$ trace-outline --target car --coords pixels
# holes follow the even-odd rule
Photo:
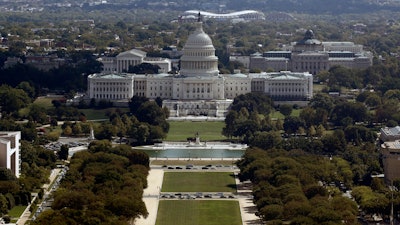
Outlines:
[[[182,169],[182,167],[176,167],[176,169]]]
[[[232,199],[236,197],[232,195],[231,195],[230,195],[227,197]]]
[[[167,165],[163,165],[162,168],[164,168],[169,167]]]
[[[191,170],[193,168],[191,167],[186,167],[187,170]]]
[[[212,195],[211,194],[207,194],[203,196],[206,198],[212,198]]]
[[[202,167],[203,170],[208,170],[210,168],[208,167]]]
[[[220,198],[228,198],[224,195],[221,195]]]
[[[212,167],[212,165],[210,164],[208,165],[204,166],[206,167]]]
[[[168,169],[174,169],[174,167],[168,167]]]
[[[189,166],[190,168],[195,167],[191,164],[189,164],[185,166],[188,168]]]
[[[216,167],[222,167],[222,165],[218,164],[220,165],[216,165]]]

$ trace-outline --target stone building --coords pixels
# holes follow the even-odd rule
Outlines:
[[[318,74],[321,71],[327,71],[333,66],[337,65],[352,69],[365,69],[372,65],[372,60],[373,56],[371,52],[364,51],[362,45],[358,45],[351,42],[322,42],[314,38],[314,34],[311,30],[307,30],[303,39],[279,51],[269,51],[262,54],[258,53],[249,56],[249,69],[251,70],[258,69],[263,71],[274,70],[272,71],[289,70],[295,72],[309,72],[314,75]]]
[[[10,169],[14,175],[18,178],[20,175],[21,166],[20,153],[20,148],[21,132],[19,131],[11,131],[9,132],[5,131],[1,131],[0,134],[0,167]]]
[[[189,37],[183,48],[183,54],[180,60],[181,67],[179,73],[175,75],[166,73],[154,74],[129,74],[117,73],[93,74],[88,77],[88,98],[93,98],[97,100],[108,100],[118,102],[127,101],[135,95],[142,96],[152,99],[159,97],[163,99],[163,105],[170,110],[170,116],[177,117],[191,115],[203,115],[217,117],[223,117],[236,96],[252,92],[263,92],[279,100],[297,100],[308,101],[312,96],[312,75],[308,73],[295,73],[287,71],[271,73],[247,74],[219,74],[218,65],[218,59],[215,54],[215,50],[211,38],[202,30],[202,22],[198,20],[196,29]]]

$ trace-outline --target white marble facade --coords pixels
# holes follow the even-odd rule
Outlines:
[[[119,73],[121,72],[111,73],[93,74],[88,77],[88,97],[98,100],[127,101],[135,95],[142,96],[152,99],[159,97],[163,99],[163,105],[170,110],[170,116],[177,117],[191,115],[202,115],[220,117],[224,116],[233,100],[236,96],[252,92],[263,92],[281,100],[309,100],[312,96],[312,75],[308,73],[295,73],[287,71],[271,73],[247,74],[219,74],[218,67],[218,59],[215,55],[215,49],[209,36],[203,31],[201,22],[197,22],[197,28],[188,38],[183,50],[183,55],[180,60],[181,66],[179,73],[174,75],[165,73],[144,75]],[[132,52],[119,59],[123,60],[117,66],[122,70],[124,65],[125,56],[134,54]]]

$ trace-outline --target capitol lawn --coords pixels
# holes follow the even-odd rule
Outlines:
[[[222,130],[225,125],[224,121],[213,122],[203,121],[199,122],[185,121],[169,121],[170,127],[169,131],[167,135],[166,141],[186,141],[188,137],[194,138],[197,132],[199,135],[201,141],[221,141],[227,138],[221,134]]]
[[[170,224],[179,225],[221,225],[225,224],[234,225],[241,225],[242,223],[240,212],[239,202],[230,200],[161,200],[159,203],[159,207],[157,216],[156,225],[172,225]]]
[[[236,185],[234,177],[232,172],[165,172],[164,175],[162,188],[161,192],[236,192]]]

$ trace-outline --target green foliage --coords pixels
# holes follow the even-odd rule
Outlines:
[[[61,186],[54,195],[54,202],[52,206],[52,210],[47,211],[39,216],[33,224],[49,224],[48,221],[57,222],[57,224],[90,224],[94,223],[121,224],[125,224],[132,219],[142,216],[147,216],[147,211],[142,200],[143,188],[147,187],[147,183],[146,178],[148,174],[149,159],[146,154],[132,149],[128,146],[119,146],[113,149],[108,141],[93,141],[89,147],[89,151],[81,152],[75,154],[71,161],[70,168]]]
[[[231,109],[228,113],[225,118],[225,126],[222,132],[224,136],[231,137],[238,137],[242,139],[248,143],[254,136],[255,132],[260,131],[261,128],[268,130],[268,127],[272,127],[270,120],[266,119],[262,120],[259,115],[260,114],[268,115],[272,109],[272,101],[267,95],[256,93],[249,93],[249,94],[237,96],[232,104]]]
[[[8,211],[8,202],[6,197],[2,194],[0,194],[0,215],[6,214]]]
[[[252,146],[264,149],[268,149],[280,146],[282,141],[281,135],[279,132],[273,131],[269,131],[271,132],[256,132],[254,136],[250,142],[251,146]]]
[[[3,85],[1,86],[0,87],[0,103],[1,109],[3,113],[8,114],[16,112],[20,109],[27,106],[31,101],[31,100],[24,90],[20,89],[15,89],[7,85]]]
[[[284,104],[279,106],[279,111],[286,117],[290,115],[291,115],[293,108],[293,106],[292,105]]]
[[[244,108],[248,110],[248,112],[255,112],[261,114],[268,114],[271,112],[272,108],[273,102],[271,98],[264,94],[256,93],[248,93],[248,94],[237,96],[234,100],[230,109],[238,112],[243,108]]]
[[[129,73],[142,74],[158,74],[158,70],[161,68],[157,65],[155,65],[148,63],[141,63],[141,64],[133,66],[130,66],[127,72]]]
[[[356,224],[358,211],[355,203],[340,195],[329,194],[329,190],[325,187],[317,185],[319,180],[327,183],[341,181],[351,185],[352,174],[350,165],[345,160],[338,158],[332,162],[326,158],[309,154],[305,154],[300,151],[296,151],[288,152],[280,150],[273,150],[265,151],[254,149],[249,149],[237,164],[241,171],[239,175],[239,179],[250,179],[253,183],[253,189],[254,201],[259,211],[259,216],[266,221],[274,223],[286,221],[291,221],[295,224],[337,224],[342,221],[346,221],[350,224]]]
[[[35,189],[40,188],[42,184],[48,182],[49,170],[55,167],[56,157],[53,151],[44,149],[43,147],[35,145],[25,141],[21,141],[21,162],[22,160],[21,169],[22,174],[19,180],[24,186],[27,190],[31,190]]]
[[[347,118],[351,118],[354,122],[363,122],[367,120],[368,118],[368,114],[365,105],[361,103],[357,102],[353,103],[349,102],[343,102],[336,104],[331,114],[331,119],[334,123],[338,125],[342,125],[343,119]]]
[[[60,149],[57,154],[58,154],[58,158],[62,160],[67,160],[68,158],[69,149],[68,145],[65,145],[65,144],[61,146]]]

